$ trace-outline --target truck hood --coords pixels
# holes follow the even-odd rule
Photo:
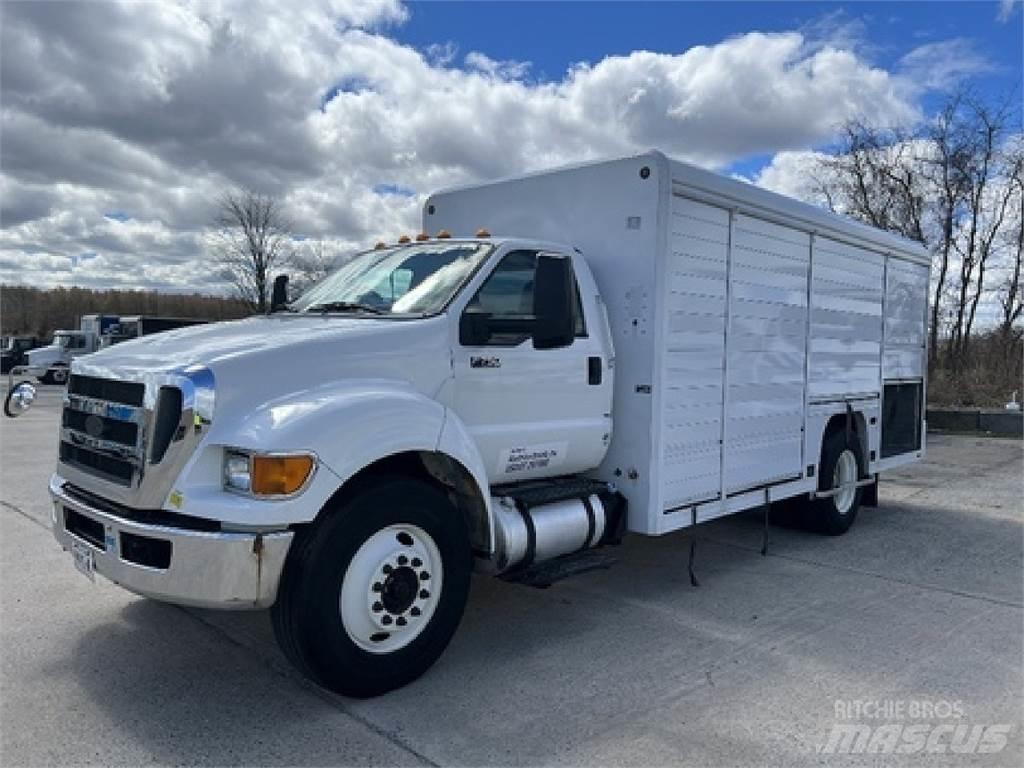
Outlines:
[[[31,350],[26,353],[28,365],[34,367],[44,366],[62,359],[63,355],[61,350],[56,344]],[[6,352],[3,354],[11,354]]]
[[[244,401],[248,406],[264,402],[296,391],[346,379],[365,378],[400,380],[427,394],[434,394],[451,372],[446,316],[410,320],[291,314],[259,317],[176,329],[120,343],[74,361],[72,372],[101,377],[143,380],[152,376],[200,365],[210,369],[215,376],[218,408],[228,399]]]

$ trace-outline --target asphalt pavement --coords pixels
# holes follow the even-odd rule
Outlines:
[[[877,509],[864,508],[851,532],[835,539],[773,526],[767,556],[760,556],[761,522],[756,516],[738,515],[699,527],[696,566],[700,587],[691,586],[685,566],[690,534],[627,538],[612,569],[576,576],[544,591],[476,576],[466,615],[448,651],[420,681],[381,698],[356,702],[322,691],[293,672],[274,645],[267,614],[199,611],[161,604],[82,577],[50,535],[46,482],[56,455],[60,390],[45,386],[36,407],[18,420],[0,419],[0,759],[4,766],[93,764],[314,765],[1023,765],[1024,488],[1021,440],[930,435],[927,461],[885,476]],[[924,734],[915,751],[910,726]]]

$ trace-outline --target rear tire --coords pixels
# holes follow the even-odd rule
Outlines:
[[[864,475],[864,465],[859,443],[855,437],[848,443],[845,431],[835,430],[825,437],[822,452],[822,459],[819,469],[819,490],[828,491],[855,482]],[[863,488],[850,488],[828,497],[814,500],[808,508],[810,528],[827,535],[840,535],[848,531],[856,519],[863,493]]]
[[[413,478],[394,478],[367,484],[335,507],[325,510],[323,518],[297,537],[289,553],[276,602],[271,611],[275,635],[284,654],[304,675],[334,692],[355,697],[372,697],[406,684],[422,675],[441,655],[460,622],[467,598],[472,564],[470,542],[463,517],[437,487]]]

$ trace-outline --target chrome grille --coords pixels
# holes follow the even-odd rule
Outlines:
[[[144,467],[148,413],[142,406],[145,389],[143,384],[100,379],[92,377],[72,376],[62,415],[60,460],[85,472],[127,487],[132,487],[141,475]],[[109,399],[98,397],[105,394]]]
[[[58,474],[72,486],[133,509],[161,509],[175,482],[212,423],[215,381],[211,371],[201,365],[179,370],[148,372],[140,376],[132,372],[124,379],[109,378],[102,368],[91,366],[86,358],[75,362],[62,414]]]

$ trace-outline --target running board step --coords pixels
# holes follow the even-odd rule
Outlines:
[[[501,576],[502,580],[542,589],[550,587],[554,583],[573,576],[596,570],[608,569],[618,561],[614,555],[601,550],[591,549],[536,563],[524,569],[511,571]]]

